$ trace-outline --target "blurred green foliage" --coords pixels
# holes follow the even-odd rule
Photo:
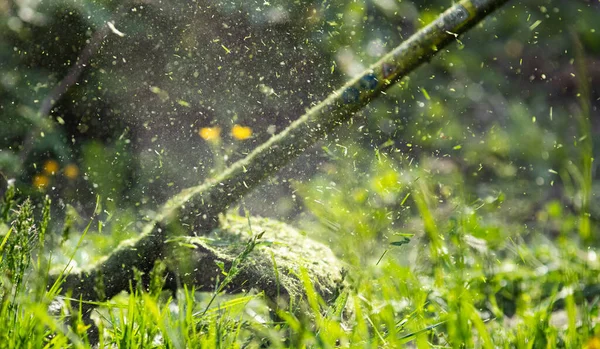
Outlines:
[[[187,289],[177,312],[170,312],[167,302],[138,289],[129,299],[103,304],[108,324],[124,324],[106,329],[115,345],[144,345],[159,332],[167,346],[184,340],[209,347],[215,343],[288,346],[399,345],[414,339],[417,347],[444,345],[531,347],[600,345],[597,315],[599,201],[596,158],[599,147],[600,63],[600,4],[586,0],[513,1],[356,115],[354,119],[243,201],[249,212],[292,220],[312,237],[327,242],[349,267],[348,295],[352,318],[321,305],[313,294],[309,317],[280,311],[281,323],[266,325],[257,318],[269,315],[265,305],[251,303],[260,316],[251,317],[243,311],[254,295],[227,300],[199,320],[190,309],[203,307]],[[21,196],[31,196],[33,204],[8,204],[1,223],[2,324],[14,327],[19,309],[29,309],[45,327],[29,324],[39,343],[45,343],[46,327],[59,328],[34,301],[7,297],[24,291],[23,275],[31,248],[7,260],[5,252],[35,237],[33,208],[48,195],[53,198],[57,234],[48,239],[56,262],[86,264],[109,252],[115,244],[140,231],[144,218],[178,190],[198,183],[282,129],[312,105],[433,19],[453,2],[445,0],[214,1],[0,0],[0,171],[14,179]],[[57,346],[85,333],[84,327],[55,336]],[[91,216],[95,219],[85,243],[78,241]],[[556,308],[564,308],[562,327],[552,323]],[[69,88],[54,90],[68,77],[74,77]],[[134,336],[135,327],[149,336]],[[35,223],[45,231],[49,222]]]
[[[198,135],[199,128],[217,125],[228,131],[235,123],[249,126],[255,131],[252,140],[222,145],[234,149],[226,161],[232,161],[300,115],[309,106],[437,16],[448,4],[444,1],[361,1],[293,2],[289,1],[222,3],[176,1],[166,5],[91,1],[15,2],[3,0],[0,43],[2,58],[0,163],[9,176],[18,177],[21,188],[30,185],[46,159],[79,166],[84,180],[70,183],[80,193],[94,191],[97,169],[86,168],[92,162],[106,162],[89,147],[106,147],[107,154],[125,137],[127,144],[117,156],[119,164],[102,186],[119,176],[111,190],[132,192],[132,202],[154,206],[181,188],[200,182],[215,164],[209,147]],[[484,24],[485,30],[476,30],[466,35],[456,49],[449,49],[362,112],[356,126],[340,133],[344,142],[365,150],[383,146],[412,155],[417,160],[427,155],[453,158],[464,170],[495,178],[528,177],[548,184],[556,178],[548,170],[559,170],[578,150],[572,143],[579,136],[574,121],[578,116],[578,77],[574,75],[573,35],[583,42],[590,85],[596,80],[598,47],[594,40],[597,5],[584,1],[560,2],[536,1],[515,3]],[[45,116],[37,113],[59,82],[72,73],[79,60],[86,67]],[[328,156],[317,149],[308,163],[324,164]],[[298,165],[302,180],[313,175],[315,167]],[[262,201],[284,202],[289,195],[278,195]],[[597,103],[597,93],[594,89],[588,99]],[[86,58],[85,50],[96,45]],[[272,209],[256,209],[263,214]],[[80,201],[95,201],[89,196]],[[289,193],[286,188],[274,192]],[[256,207],[262,199],[254,198]]]

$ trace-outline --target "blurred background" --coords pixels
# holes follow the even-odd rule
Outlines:
[[[443,12],[453,0],[256,1],[152,0],[0,0],[0,171],[14,180],[20,192],[40,202],[46,194],[53,198],[54,224],[67,235],[71,226],[87,223],[99,200],[101,210],[98,237],[105,226],[117,239],[135,233],[146,215],[180,190],[197,184],[243,156],[304,113],[309,108]],[[426,203],[437,216],[450,223],[458,215],[467,218],[470,233],[494,246],[505,239],[500,227],[525,235],[533,228],[553,238],[577,238],[592,245],[597,240],[594,231],[599,218],[597,163],[590,161],[598,148],[600,91],[600,3],[590,0],[514,0],[371,104],[327,142],[321,142],[246,198],[242,206],[251,213],[291,222],[332,245],[351,262],[380,256],[379,242],[423,230],[419,200],[414,200],[414,188],[428,193]],[[115,244],[96,242],[98,252]],[[365,246],[360,252],[351,246]]]

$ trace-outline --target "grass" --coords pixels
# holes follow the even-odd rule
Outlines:
[[[291,311],[292,307],[271,309],[261,293],[223,294],[227,282],[238,273],[242,261],[256,247],[258,236],[250,239],[233,270],[223,270],[224,280],[216,283],[214,294],[198,293],[188,288],[180,289],[175,296],[163,291],[164,265],[156,263],[149,291],[133,287],[130,293],[99,303],[95,314],[99,347],[146,348],[312,347],[317,348],[353,347],[414,347],[597,348],[600,341],[598,321],[600,263],[594,248],[581,248],[582,243],[565,233],[552,240],[541,221],[526,228],[519,222],[507,222],[505,211],[512,198],[511,193],[465,203],[462,196],[440,200],[440,178],[422,171],[405,178],[406,186],[391,189],[403,204],[397,208],[406,223],[397,229],[397,219],[384,223],[387,216],[370,210],[392,211],[389,207],[357,204],[362,198],[349,199],[345,190],[327,192],[321,199],[337,204],[323,209],[312,208],[315,217],[343,222],[340,226],[313,224],[324,234],[336,234],[344,243],[334,244],[337,254],[346,257],[348,272],[345,289],[332,304],[326,304],[315,290],[307,272],[299,275],[307,296],[299,310]],[[0,345],[9,348],[90,347],[90,323],[85,321],[85,302],[66,299],[61,311],[49,314],[48,309],[59,293],[59,284],[46,289],[43,284],[49,268],[44,242],[49,226],[50,201],[46,200],[38,216],[29,200],[17,201],[10,190],[2,207],[3,214],[0,271],[2,277],[0,319]],[[543,223],[577,220],[578,214],[556,209],[556,205],[549,203],[541,210],[546,213]],[[382,186],[392,166],[376,156],[373,160],[381,178],[369,173],[382,198],[387,194]],[[351,217],[361,216],[381,220],[367,224]],[[304,186],[300,191],[310,196],[310,189]],[[341,185],[355,186],[351,181]]]

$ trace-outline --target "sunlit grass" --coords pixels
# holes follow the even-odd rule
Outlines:
[[[427,166],[440,166],[435,162],[419,167],[398,167],[389,155],[379,154],[356,165],[368,169],[364,177],[339,176],[335,187],[317,177],[311,186],[298,185],[299,192],[305,198],[317,220],[305,227],[316,238],[338,242],[331,245],[348,267],[344,290],[333,302],[327,303],[318,294],[307,272],[298,273],[307,297],[299,305],[275,307],[259,292],[231,295],[223,294],[228,282],[237,275],[242,261],[252,252],[258,236],[249,241],[233,270],[222,270],[224,278],[215,284],[214,293],[199,293],[185,286],[174,294],[163,290],[165,265],[156,263],[148,290],[133,285],[129,293],[94,304],[93,324],[83,311],[88,303],[66,297],[59,311],[47,312],[61,290],[58,283],[47,289],[44,283],[49,268],[43,240],[50,228],[49,200],[43,205],[39,219],[29,201],[16,201],[13,190],[8,192],[2,210],[4,216],[0,228],[2,238],[0,327],[11,330],[0,335],[0,341],[7,347],[63,347],[86,348],[97,342],[100,347],[137,348],[159,347],[170,348],[305,347],[324,348],[347,347],[414,347],[541,348],[553,347],[596,348],[600,328],[597,324],[600,262],[595,249],[582,248],[578,240],[547,237],[547,226],[554,221],[576,221],[579,213],[557,208],[551,203],[539,208],[539,222],[526,227],[505,217],[507,206],[519,205],[513,192],[492,192],[472,200],[457,167],[436,173]],[[76,243],[63,246],[73,253],[82,247],[81,242],[96,235],[85,235],[91,226],[89,221]],[[332,151],[334,166],[349,166],[342,148]]]

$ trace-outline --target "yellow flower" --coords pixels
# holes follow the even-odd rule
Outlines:
[[[52,159],[49,159],[44,163],[43,168],[44,172],[48,175],[54,175],[59,169],[59,165],[57,161]]]
[[[215,127],[209,127],[201,128],[198,133],[204,140],[209,141],[216,141],[220,139],[221,128],[217,126]]]
[[[42,189],[46,188],[49,184],[50,181],[48,176],[42,174],[38,174],[33,177],[33,186],[37,188],[38,189]]]
[[[76,327],[77,334],[81,335],[85,333],[91,326],[92,325],[86,325],[85,323],[81,322],[78,321]]]
[[[599,349],[600,347],[600,339],[597,337],[592,337],[587,343],[585,347],[583,348],[590,349]]]
[[[232,129],[231,133],[234,138],[238,140],[244,140],[249,138],[252,134],[252,130],[251,128],[246,126],[242,126],[235,124]]]
[[[79,169],[77,165],[73,164],[68,164],[64,169],[64,175],[68,178],[72,180],[76,179],[77,178],[79,173]]]

